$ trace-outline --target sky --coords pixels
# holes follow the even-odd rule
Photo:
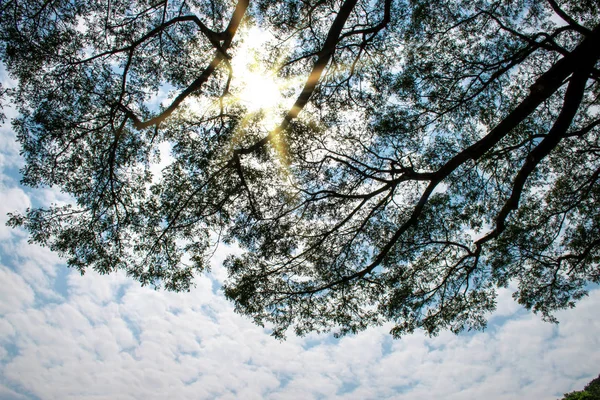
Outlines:
[[[575,309],[557,313],[559,325],[546,323],[514,302],[509,289],[501,290],[498,305],[485,332],[467,332],[457,335],[445,332],[432,339],[421,332],[394,341],[389,334],[390,326],[371,328],[359,334],[336,339],[330,335],[290,336],[283,343],[270,336],[269,331],[234,313],[233,307],[219,290],[226,273],[219,265],[229,250],[223,246],[215,256],[212,273],[196,278],[196,287],[189,293],[171,293],[140,286],[123,274],[101,276],[90,271],[83,276],[67,269],[62,260],[47,249],[28,243],[26,232],[5,227],[7,212],[22,211],[31,204],[47,204],[68,201],[67,197],[51,188],[33,190],[19,185],[19,169],[22,165],[18,145],[8,124],[0,128],[0,342],[0,400],[49,399],[245,399],[476,399],[558,399],[567,391],[578,390],[600,373],[600,289],[592,287],[589,296],[578,303]],[[14,111],[6,109],[8,116],[14,116]]]

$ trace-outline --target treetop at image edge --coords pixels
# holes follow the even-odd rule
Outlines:
[[[32,241],[60,253],[71,268],[109,273],[120,269],[143,284],[179,291],[190,290],[195,274],[206,270],[218,242],[234,244],[241,250],[223,261],[229,275],[223,290],[240,313],[272,328],[275,336],[283,338],[290,327],[297,334],[331,331],[341,335],[390,322],[394,338],[423,328],[428,334],[486,328],[486,316],[495,308],[497,287],[516,286],[515,300],[552,322],[554,311],[575,306],[591,283],[600,283],[600,126],[600,6],[594,0],[498,1],[353,0],[259,1],[20,1],[7,0],[0,5],[0,55],[17,87],[0,90],[20,114],[12,122],[24,159],[22,183],[32,187],[53,186],[72,197],[74,203],[45,205],[10,215],[9,226],[26,228]]]

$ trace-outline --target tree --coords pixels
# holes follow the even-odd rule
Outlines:
[[[576,391],[564,394],[563,400],[596,400],[600,399],[600,376],[589,382],[585,387],[583,391]]]
[[[554,322],[553,311],[569,307],[586,294],[586,284],[600,282],[599,145],[600,12],[594,0],[481,0],[476,2],[460,0],[314,0],[256,1],[189,0],[151,1],[8,0],[1,7],[2,61],[20,84],[10,93],[22,116],[13,121],[25,159],[23,182],[29,186],[54,185],[75,198],[73,205],[54,205],[12,215],[8,224],[27,228],[32,241],[50,247],[83,273],[88,267],[107,274],[120,268],[141,282],[174,290],[189,290],[195,272],[205,271],[216,242],[237,243],[243,252],[224,261],[230,277],[223,288],[239,312],[273,327],[274,336],[283,336],[291,326],[297,334],[334,329],[340,335],[391,321],[394,337],[422,328],[429,333],[486,327],[486,313],[495,308],[495,288],[517,283],[516,301]],[[233,66],[247,27],[254,25],[273,32],[275,39],[259,57],[277,64],[277,76],[304,82],[283,94],[291,106],[277,110],[281,123],[271,130],[260,121],[265,112],[250,112],[236,97],[238,72]],[[154,178],[149,170],[161,142],[171,143],[173,162]],[[169,91],[165,105],[154,106],[157,95]]]

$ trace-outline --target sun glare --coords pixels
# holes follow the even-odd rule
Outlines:
[[[282,59],[276,59],[265,61],[267,43],[274,41],[275,37],[271,33],[263,31],[259,27],[253,26],[240,31],[238,35],[240,42],[230,53],[232,57],[230,62],[232,73],[232,77],[227,96],[223,100],[228,104],[234,104],[243,106],[246,112],[231,141],[233,147],[247,132],[247,128],[258,129],[266,133],[277,133],[286,113],[293,105],[297,91],[303,81],[303,77],[293,78],[284,78],[277,76],[277,69],[281,66]],[[284,140],[277,135],[269,142],[286,171],[288,163],[287,148]],[[192,97],[187,100],[193,113],[201,113],[211,109],[211,105],[204,100]],[[212,103],[212,107],[219,106],[223,103]]]
[[[244,85],[238,96],[239,101],[247,108],[249,112],[256,112],[262,110],[268,110],[277,107],[282,100],[280,89],[274,81],[275,77],[251,71],[245,71],[243,74]]]
[[[257,27],[250,27],[243,35],[243,42],[236,50],[231,63],[233,71],[232,93],[234,97],[234,101],[238,102],[246,108],[249,113],[253,114],[259,112],[263,113],[263,123],[267,129],[274,129],[280,121],[282,107],[286,106],[287,100],[282,93],[292,86],[292,82],[280,78],[276,75],[277,61],[266,63],[261,60],[261,53],[268,42],[273,40],[273,36]]]

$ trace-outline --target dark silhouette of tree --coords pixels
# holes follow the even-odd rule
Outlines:
[[[24,155],[23,182],[29,186],[52,185],[73,196],[74,204],[38,208],[10,216],[9,225],[26,227],[33,240],[65,256],[69,265],[83,272],[89,267],[106,274],[121,268],[141,282],[176,290],[189,290],[194,272],[206,269],[216,241],[238,244],[244,252],[225,261],[230,276],[224,290],[239,311],[259,324],[270,323],[279,337],[291,326],[297,334],[334,329],[339,335],[392,321],[394,337],[422,328],[429,333],[486,327],[486,313],[495,308],[495,288],[517,283],[516,300],[552,321],[552,311],[574,306],[590,282],[600,283],[600,186],[599,100],[600,16],[596,0],[497,1],[429,0],[267,0],[230,2],[203,0],[81,2],[77,0],[5,1],[0,8],[2,59],[20,85],[10,93],[21,114],[13,123]],[[304,79],[295,92],[284,93],[293,105],[280,113],[280,124],[270,131],[235,98],[236,71],[231,66],[243,37],[241,26],[254,24],[273,32],[277,40],[264,49],[264,60],[284,60],[277,66],[280,77]],[[171,142],[173,162],[154,181],[149,166],[157,160],[157,145]],[[151,105],[161,90],[171,94],[164,106]]]
[[[564,394],[563,400],[600,400],[600,376],[589,382],[582,391],[576,391]]]

